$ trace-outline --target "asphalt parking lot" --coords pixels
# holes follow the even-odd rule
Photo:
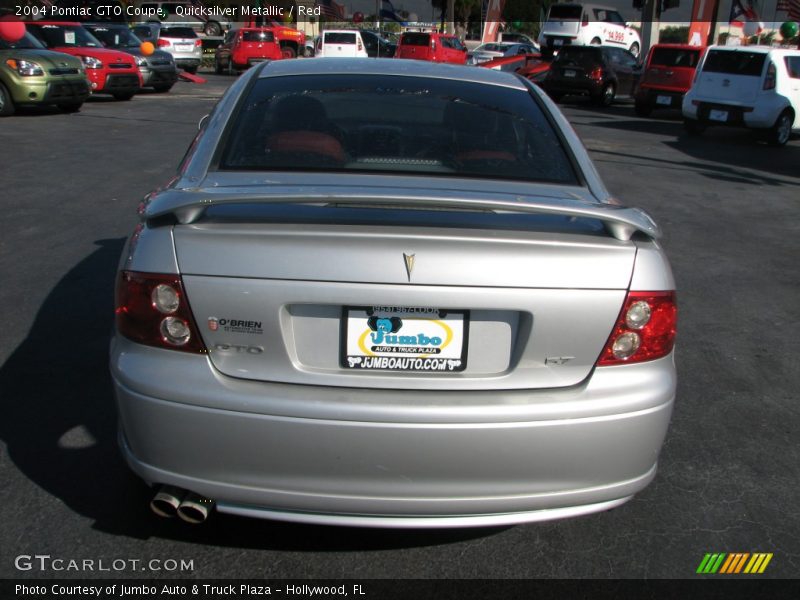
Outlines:
[[[115,270],[124,239],[136,224],[136,207],[143,194],[169,180],[198,125],[233,78],[208,75],[206,85],[180,83],[167,95],[143,94],[126,103],[92,98],[77,115],[45,110],[28,112],[0,121],[1,182],[0,297],[3,331],[0,341],[0,578],[123,576],[216,578],[692,578],[706,552],[762,552],[774,555],[762,578],[795,578],[800,572],[800,447],[798,298],[800,293],[800,138],[779,149],[756,143],[748,131],[712,130],[699,139],[684,136],[677,112],[641,120],[626,102],[601,110],[579,100],[562,105],[610,188],[624,203],[646,208],[661,225],[678,286],[680,313],[677,359],[680,380],[676,408],[655,482],[629,503],[612,511],[566,521],[502,528],[453,531],[391,531],[302,526],[216,515],[201,527],[156,518],[147,507],[152,494],[124,465],[116,447],[115,415],[107,362]],[[18,570],[19,555],[49,555],[65,559],[193,561],[191,571],[127,570],[112,573]]]

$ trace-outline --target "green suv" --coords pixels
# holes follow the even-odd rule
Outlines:
[[[17,106],[26,106],[56,105],[63,110],[69,112],[77,111],[90,94],[88,82],[80,59],[69,55],[48,50],[27,32],[19,41],[11,42],[0,39],[0,117],[13,114]]]

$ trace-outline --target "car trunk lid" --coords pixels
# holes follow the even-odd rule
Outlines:
[[[607,237],[599,221],[556,214],[517,214],[469,210],[451,211],[420,206],[376,206],[372,204],[218,204],[189,222],[173,226],[177,262],[191,307],[214,366],[226,375],[252,380],[348,387],[457,390],[550,388],[576,385],[589,375],[614,325],[627,292],[636,254],[635,243]],[[399,354],[381,368],[380,347]],[[381,329],[381,319],[397,330]]]

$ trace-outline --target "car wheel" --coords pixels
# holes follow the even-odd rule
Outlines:
[[[611,82],[607,82],[604,86],[600,94],[595,98],[595,102],[599,105],[605,107],[610,106],[613,102],[615,98],[616,92],[615,85]]]
[[[154,91],[157,93],[165,93],[170,91],[170,90],[173,86],[173,84],[168,84],[166,85],[162,85],[154,86]]]
[[[561,101],[563,97],[563,94],[558,92],[548,92],[548,94],[553,101],[557,103]]]
[[[600,45],[602,44],[602,40],[598,37],[596,37],[591,40],[590,45]]]
[[[0,82],[0,117],[13,115],[15,111],[15,108],[10,94],[3,84]]]
[[[789,141],[794,117],[793,113],[789,110],[785,110],[778,118],[773,126],[769,131],[767,136],[767,140],[770,145],[777,146],[783,146]]]
[[[217,37],[215,36],[220,36],[222,32],[221,27],[218,23],[212,21],[207,23],[204,28],[204,33],[208,36]]]
[[[78,112],[82,106],[83,102],[74,102],[72,103],[62,103],[57,105],[60,110],[66,113],[71,113]]]
[[[223,69],[218,59],[216,58],[215,57],[214,69],[216,74],[218,75],[222,75],[223,73]]]
[[[282,58],[286,59],[290,59],[295,58],[297,54],[294,48],[288,45],[286,46],[282,46],[281,49]]]
[[[691,136],[700,136],[704,132],[706,127],[705,124],[693,119],[684,119],[684,128],[687,133]]]
[[[648,102],[636,100],[635,105],[635,112],[638,116],[643,117],[648,117],[651,113],[653,109],[652,105]]]
[[[132,99],[135,94],[135,92],[127,92],[125,93],[114,93],[113,96],[116,100],[121,101],[128,101]]]
[[[238,71],[235,68],[232,59],[229,59],[228,64],[227,71],[228,75],[233,76],[234,76],[238,75]]]
[[[187,66],[182,69],[185,71],[191,74],[196,74],[198,70],[198,66]]]
[[[631,54],[638,58],[640,52],[640,48],[639,43],[635,42],[630,46],[629,50]]]

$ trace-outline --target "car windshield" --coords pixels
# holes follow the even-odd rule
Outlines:
[[[274,34],[270,31],[243,31],[242,34],[242,38],[241,38],[243,42],[274,42]]]
[[[28,26],[37,37],[41,40],[49,47],[79,47],[102,48],[103,44],[83,27],[79,25],[37,25],[29,24]]]
[[[0,50],[34,49],[45,49],[41,42],[40,42],[27,31],[24,36],[20,40],[13,42],[6,41],[0,38]]]
[[[686,67],[695,68],[700,56],[700,51],[696,50],[676,48],[655,48],[650,61],[650,65],[678,67]]]
[[[739,51],[711,50],[703,66],[703,72],[713,72],[736,75],[753,76],[757,77],[761,75],[765,61],[766,55],[763,53],[743,51]]]
[[[424,33],[406,33],[402,35],[401,42],[402,45],[420,46],[427,46],[430,42],[430,34]]]
[[[396,76],[320,75],[262,78],[254,84],[238,110],[219,166],[226,170],[273,170],[381,172],[540,181],[576,184],[578,179],[561,141],[543,111],[527,90],[445,79]]]
[[[131,32],[131,30],[125,27],[116,27],[112,28],[106,27],[89,27],[90,32],[103,43],[106,47],[115,48],[139,48],[143,42]]]
[[[188,27],[163,27],[161,30],[160,37],[179,38],[197,38],[195,31]]]

